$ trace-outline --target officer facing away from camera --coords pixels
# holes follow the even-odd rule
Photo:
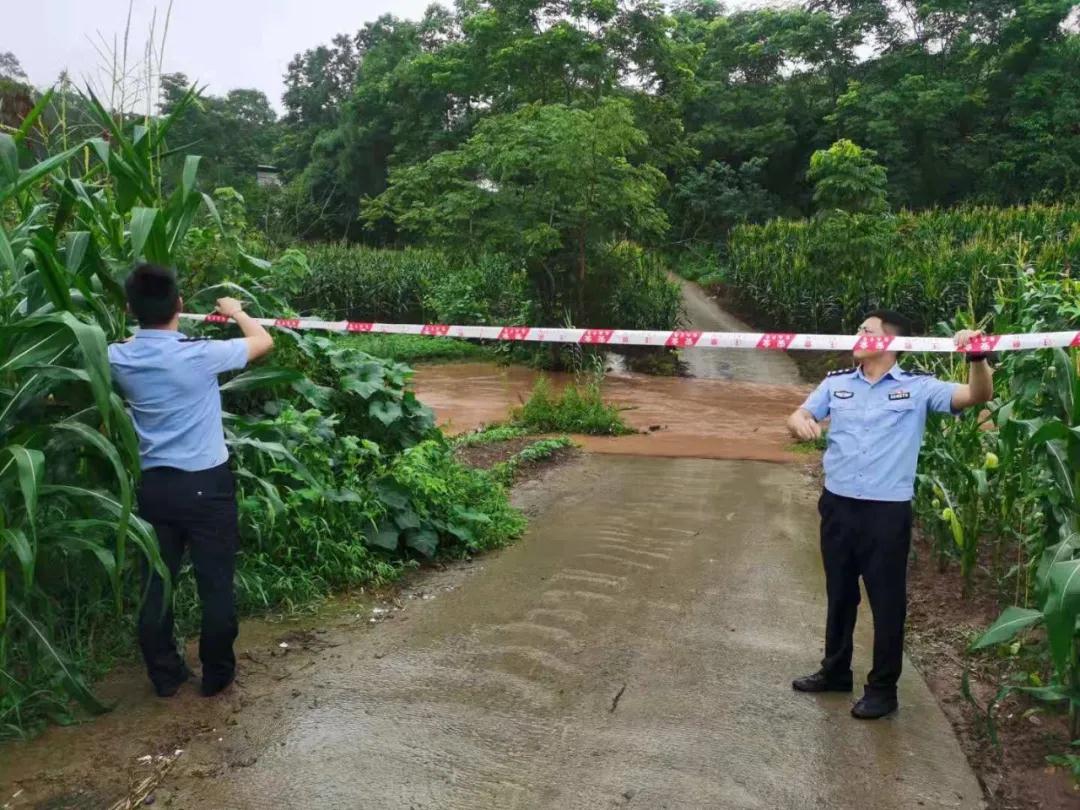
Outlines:
[[[224,438],[218,374],[240,369],[273,349],[273,340],[267,331],[243,311],[241,303],[228,297],[217,300],[217,313],[234,319],[245,337],[228,340],[187,339],[178,329],[182,302],[172,270],[142,263],[126,279],[127,306],[140,325],[133,338],[108,348],[113,376],[128,403],[138,438],[142,474],[138,492],[138,512],[156,531],[161,555],[175,583],[185,548],[189,548],[202,609],[199,653],[202,664],[202,694],[209,697],[225,689],[233,681],[235,666],[233,643],[238,632],[233,579],[239,538],[235,483]],[[152,684],[160,697],[172,696],[191,675],[174,639],[172,603],[164,604],[164,584],[160,576],[148,568],[146,595],[139,620],[139,642]]]
[[[994,393],[986,354],[966,353],[970,373],[967,385],[941,381],[924,372],[903,370],[897,363],[898,352],[855,349],[856,367],[830,373],[787,422],[790,432],[807,442],[821,437],[820,421],[830,418],[824,463],[825,483],[818,507],[821,518],[820,538],[828,601],[824,657],[819,672],[793,681],[793,689],[804,692],[852,692],[852,672],[853,634],[860,600],[859,577],[863,579],[872,609],[874,631],[873,664],[862,699],[853,706],[852,715],[861,719],[878,719],[898,709],[897,684],[901,672],[907,601],[906,576],[911,530],[915,472],[926,421],[929,412],[953,413],[989,401]],[[860,337],[911,335],[911,321],[897,312],[882,310],[869,314],[859,328]],[[965,330],[953,336],[958,348],[964,349],[982,332]]]

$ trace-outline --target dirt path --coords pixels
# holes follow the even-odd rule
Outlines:
[[[20,777],[34,798],[48,795],[49,779],[69,791],[79,774],[90,784],[82,802],[11,806],[106,807],[108,768],[126,774],[136,753],[173,752],[168,723],[185,721],[182,753],[152,794],[157,805],[173,808],[635,808],[978,808],[981,792],[943,714],[911,665],[901,681],[901,713],[878,723],[851,720],[847,696],[816,697],[791,693],[790,678],[816,667],[824,609],[812,483],[801,465],[715,459],[715,448],[742,439],[748,457],[778,460],[788,453],[774,422],[800,393],[791,368],[780,385],[670,380],[667,403],[658,395],[649,407],[666,408],[668,433],[698,438],[700,457],[629,457],[594,452],[518,489],[514,498],[535,518],[521,543],[481,561],[417,577],[397,608],[350,607],[323,621],[315,643],[293,641],[285,665],[267,666],[280,637],[246,628],[241,681],[224,700],[202,701],[187,693],[176,702],[152,701],[145,686],[113,715],[86,729],[57,729],[11,753],[0,770],[1,803]],[[501,388],[477,370],[440,388],[432,371],[421,374],[421,393],[447,419],[475,418]],[[856,641],[860,675],[869,663],[869,623],[865,614]],[[771,356],[749,352],[740,375],[764,373],[750,358]],[[698,407],[697,418],[676,419],[688,401]],[[643,408],[636,377],[623,388]],[[663,440],[662,430],[639,441]]]

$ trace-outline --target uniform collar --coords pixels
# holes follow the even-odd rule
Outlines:
[[[897,362],[876,382],[880,382],[890,376],[898,382],[904,372]],[[856,368],[856,376],[871,385],[876,384],[870,382],[863,372],[861,365]]]
[[[135,334],[135,339],[151,339],[174,340],[179,340],[185,337],[184,334],[177,330],[139,328]]]

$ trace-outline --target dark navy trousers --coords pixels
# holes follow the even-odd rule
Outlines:
[[[203,670],[203,683],[212,687],[226,685],[232,680],[235,669],[234,643],[238,630],[234,591],[235,562],[239,541],[235,478],[227,463],[213,468],[192,472],[169,467],[152,468],[143,472],[138,492],[139,515],[156,530],[162,557],[174,583],[178,577],[185,548],[189,550],[201,604],[202,616],[199,652]],[[187,671],[175,641],[172,599],[164,601],[164,581],[147,566],[145,598],[140,615],[138,631],[140,646],[151,681],[159,692],[168,690],[186,679]]]
[[[906,576],[912,525],[911,501],[895,502],[865,500],[842,497],[825,490],[819,502],[821,521],[820,538],[828,601],[825,647],[822,669],[831,680],[849,681],[852,676],[853,635],[860,601],[859,578],[863,580],[871,606],[874,627],[873,666],[867,680],[867,690],[894,697],[903,662],[904,630],[907,606]]]

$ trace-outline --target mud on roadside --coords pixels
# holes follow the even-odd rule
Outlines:
[[[256,711],[267,696],[290,684],[292,700],[317,700],[306,680],[318,665],[340,656],[336,649],[348,638],[387,622],[407,621],[410,602],[433,600],[457,588],[483,566],[482,558],[457,561],[441,561],[411,571],[395,583],[376,589],[360,588],[334,596],[309,615],[244,619],[237,642],[238,676],[233,686],[212,700],[199,697],[197,678],[185,685],[175,697],[164,700],[155,697],[140,665],[131,662],[118,666],[97,687],[98,694],[113,712],[77,726],[47,728],[39,737],[24,743],[4,743],[0,771],[0,810],[31,808],[42,810],[127,810],[155,803],[158,787],[195,744],[224,740],[224,732],[234,727],[241,712]],[[579,449],[563,448],[547,459],[523,464],[516,471],[512,501],[528,515],[543,509],[549,497],[545,479],[579,457]],[[506,460],[536,440],[533,436],[458,450],[462,463],[485,469]],[[188,773],[211,779],[223,769],[249,768],[257,759],[247,746],[235,744],[217,760],[193,767],[185,762]],[[197,638],[185,644],[188,662],[198,661]]]

